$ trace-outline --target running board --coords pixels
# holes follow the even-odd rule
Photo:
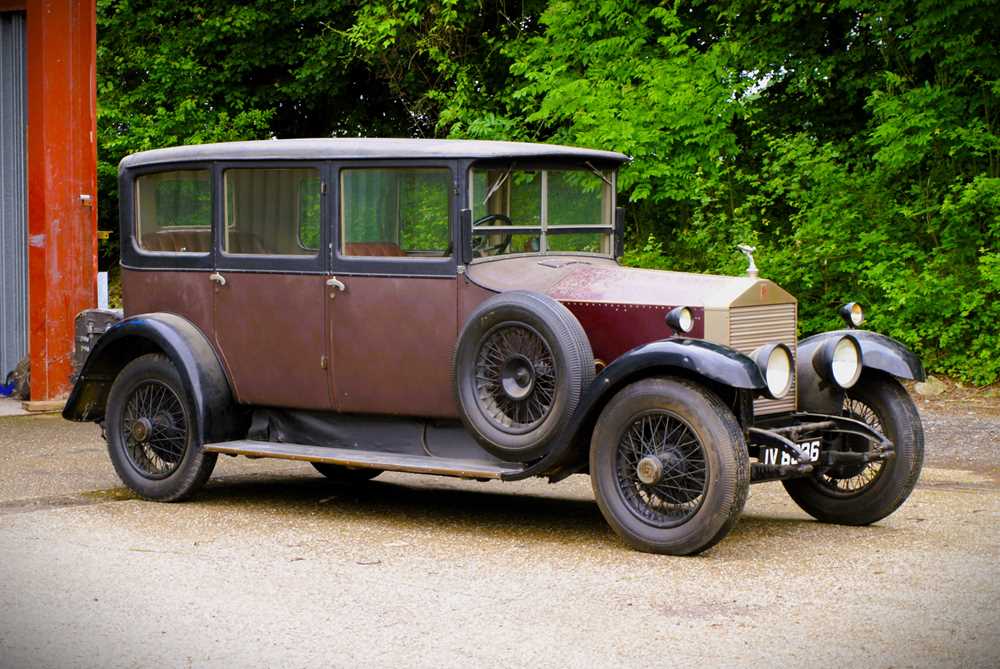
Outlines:
[[[392,471],[441,475],[477,479],[499,479],[506,475],[518,473],[522,468],[515,464],[503,464],[477,460],[359,450],[320,446],[247,440],[239,440],[206,444],[203,450],[230,455],[240,455],[256,458],[271,458],[326,463],[358,468],[370,468]]]

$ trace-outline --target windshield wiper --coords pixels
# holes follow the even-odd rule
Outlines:
[[[595,168],[589,161],[583,163],[596,175],[605,182],[608,186],[612,186],[612,182],[600,171]]]
[[[485,197],[482,204],[486,205],[491,197],[500,189],[513,170],[514,165],[512,164],[508,169],[494,185],[490,188]]]

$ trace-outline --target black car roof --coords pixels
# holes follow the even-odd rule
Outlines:
[[[629,160],[628,156],[615,152],[548,144],[476,140],[419,139],[392,138],[317,138],[313,139],[281,139],[190,145],[144,151],[127,156],[120,162],[120,169],[164,163],[205,161],[210,160],[257,160],[392,159],[408,158],[415,159],[554,159],[585,160],[619,164]]]

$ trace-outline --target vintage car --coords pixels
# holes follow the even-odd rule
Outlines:
[[[671,554],[696,554],[721,540],[737,522],[752,483],[781,480],[794,501],[820,521],[857,525],[873,523],[893,512],[910,494],[922,467],[923,437],[919,415],[899,379],[923,379],[921,361],[893,339],[860,329],[864,313],[852,302],[841,309],[847,328],[797,340],[797,300],[773,282],[758,276],[749,247],[747,276],[712,276],[621,267],[623,214],[616,202],[616,172],[629,158],[615,152],[526,143],[387,139],[308,139],[226,143],[153,150],[129,156],[119,165],[123,318],[93,338],[63,416],[102,424],[112,463],[123,482],[142,498],[172,502],[189,496],[207,481],[220,454],[308,461],[323,475],[342,483],[359,483],[387,470],[488,480],[589,474],[599,508],[617,535],[638,550]]]

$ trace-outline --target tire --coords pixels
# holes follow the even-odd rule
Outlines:
[[[783,481],[785,488],[793,500],[806,512],[822,522],[850,525],[867,525],[881,520],[899,508],[913,490],[922,468],[924,453],[924,435],[918,411],[908,393],[896,379],[869,371],[846,394],[843,414],[863,420],[882,432],[895,445],[895,456],[888,461],[845,467],[817,473],[809,477]],[[848,447],[854,450],[867,450],[868,442],[862,439],[848,441]]]
[[[166,502],[181,501],[201,488],[212,474],[218,454],[205,452],[195,430],[193,407],[184,389],[180,375],[169,359],[160,354],[148,354],[132,360],[117,376],[110,391],[104,425],[110,458],[119,477],[128,488],[144,499]]]
[[[592,486],[599,508],[610,526],[630,547],[645,552],[675,555],[692,555],[706,550],[725,537],[737,522],[749,492],[750,468],[744,436],[734,415],[713,393],[687,380],[671,378],[650,378],[631,384],[617,393],[603,410],[592,435],[589,461]],[[650,460],[661,464],[643,468]]]
[[[383,470],[367,468],[354,468],[322,462],[313,462],[311,463],[315,470],[333,482],[341,484],[357,484],[365,482],[375,478],[383,472]]]
[[[524,462],[542,456],[554,438],[566,428],[585,388],[594,380],[594,359],[588,338],[579,322],[565,306],[548,296],[526,291],[512,291],[490,297],[477,307],[466,321],[458,340],[453,365],[456,398],[463,423],[485,450],[505,461]]]

